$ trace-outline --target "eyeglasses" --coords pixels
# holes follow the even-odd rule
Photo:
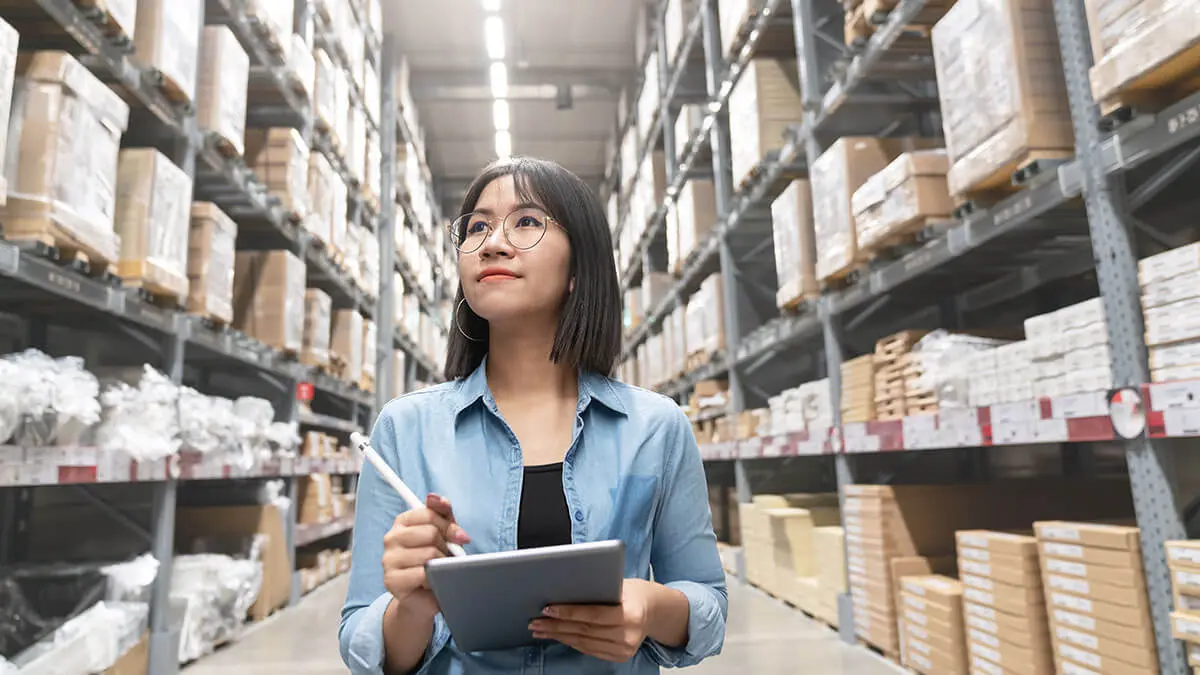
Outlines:
[[[480,213],[470,213],[459,217],[450,224],[450,237],[457,250],[462,253],[471,253],[479,250],[491,235],[498,221],[507,242],[515,248],[526,251],[537,245],[545,235],[548,223],[553,222],[553,218],[537,207],[527,207],[514,210],[503,218],[490,217]]]

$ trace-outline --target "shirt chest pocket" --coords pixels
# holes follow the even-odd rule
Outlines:
[[[625,543],[627,570],[639,567],[639,561],[648,561],[655,515],[657,511],[659,478],[653,475],[629,475],[620,477],[617,485],[608,491],[611,499],[606,539],[619,539]]]

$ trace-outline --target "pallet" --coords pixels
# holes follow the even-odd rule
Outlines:
[[[779,307],[786,312],[794,313],[799,311],[801,307],[820,298],[820,292],[816,290],[808,290],[800,293],[784,300],[783,302],[779,303]]]
[[[6,221],[2,229],[3,238],[34,254],[71,268],[84,275],[116,284],[120,283],[115,257],[108,256],[87,243],[81,241],[66,229],[47,217],[13,217]]]
[[[186,309],[187,281],[185,277],[170,279],[171,273],[158,266],[143,260],[138,261],[122,261],[117,264],[118,273],[124,285],[137,290],[142,299],[150,304],[170,309]],[[175,284],[164,282],[164,277]]]
[[[100,28],[104,35],[112,40],[114,44],[127,53],[132,53],[133,49],[132,39],[115,19],[109,9],[109,4],[107,0],[73,0],[74,4],[83,9],[85,17]]]
[[[206,329],[219,333],[223,333],[228,331],[232,328],[230,322],[224,318],[214,315],[210,310],[204,309],[195,310],[188,308],[187,313],[200,319],[201,325]]]
[[[1017,192],[1039,175],[1046,173],[1072,158],[1074,154],[1072,150],[1062,149],[1028,150],[1018,157],[998,167],[994,171],[971,187],[959,193],[952,194],[951,199],[956,206],[955,217],[961,219],[982,207],[988,207]]]
[[[890,651],[890,648],[886,648],[879,646],[858,635],[857,640],[859,646],[869,650],[884,658],[897,663],[901,661],[898,653]]]
[[[844,41],[849,48],[856,53],[864,49],[868,40],[874,32],[875,28],[868,19],[866,12],[866,2],[846,13],[844,21]]]
[[[860,255],[870,261],[884,258],[889,259],[894,259],[902,256],[906,251],[897,252],[896,249],[915,246],[923,243],[928,239],[926,233],[940,224],[947,222],[949,217],[941,217],[931,216],[914,218],[888,227],[886,232],[865,242],[860,239],[858,246]]]
[[[217,132],[209,132],[206,139],[207,143],[212,145],[215,150],[222,156],[228,159],[243,159],[242,152],[238,150],[234,143]],[[267,189],[267,185],[259,178],[259,182],[263,184],[264,189]]]
[[[1156,113],[1200,90],[1200,46],[1198,42],[1177,52],[1154,67],[1148,69],[1122,86],[1115,92],[1102,98],[1098,103],[1102,117],[1101,129],[1110,130],[1140,114]]]
[[[685,360],[685,368],[686,372],[692,372],[708,364],[711,360],[711,355],[705,351],[698,351],[688,355]]]
[[[191,98],[182,88],[182,87],[169,76],[157,69],[152,69],[149,74],[153,85],[170,101],[180,106],[186,106],[190,108],[193,102]]]

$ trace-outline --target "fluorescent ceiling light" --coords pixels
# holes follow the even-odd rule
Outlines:
[[[493,98],[500,99],[507,97],[508,89],[508,76],[506,66],[503,62],[495,61],[490,65],[490,78],[491,90]]]
[[[503,99],[498,99],[493,102],[493,114],[494,128],[498,131],[507,131],[510,127],[510,110],[508,101]]]
[[[503,20],[498,16],[493,15],[486,18],[484,22],[484,31],[485,43],[488,55],[493,60],[502,60],[505,56],[505,40]]]
[[[509,130],[498,130],[495,134],[495,148],[497,156],[502,159],[510,157],[512,153],[512,138]]]
[[[481,4],[484,11],[489,12],[496,12],[500,11],[501,7],[501,0],[482,0]]]

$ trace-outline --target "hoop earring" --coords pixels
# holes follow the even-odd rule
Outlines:
[[[480,342],[483,340],[471,336],[462,329],[459,318],[461,307],[465,301],[465,297],[460,300],[460,301],[456,307],[454,314],[454,323],[456,328],[465,339],[474,342]]]

